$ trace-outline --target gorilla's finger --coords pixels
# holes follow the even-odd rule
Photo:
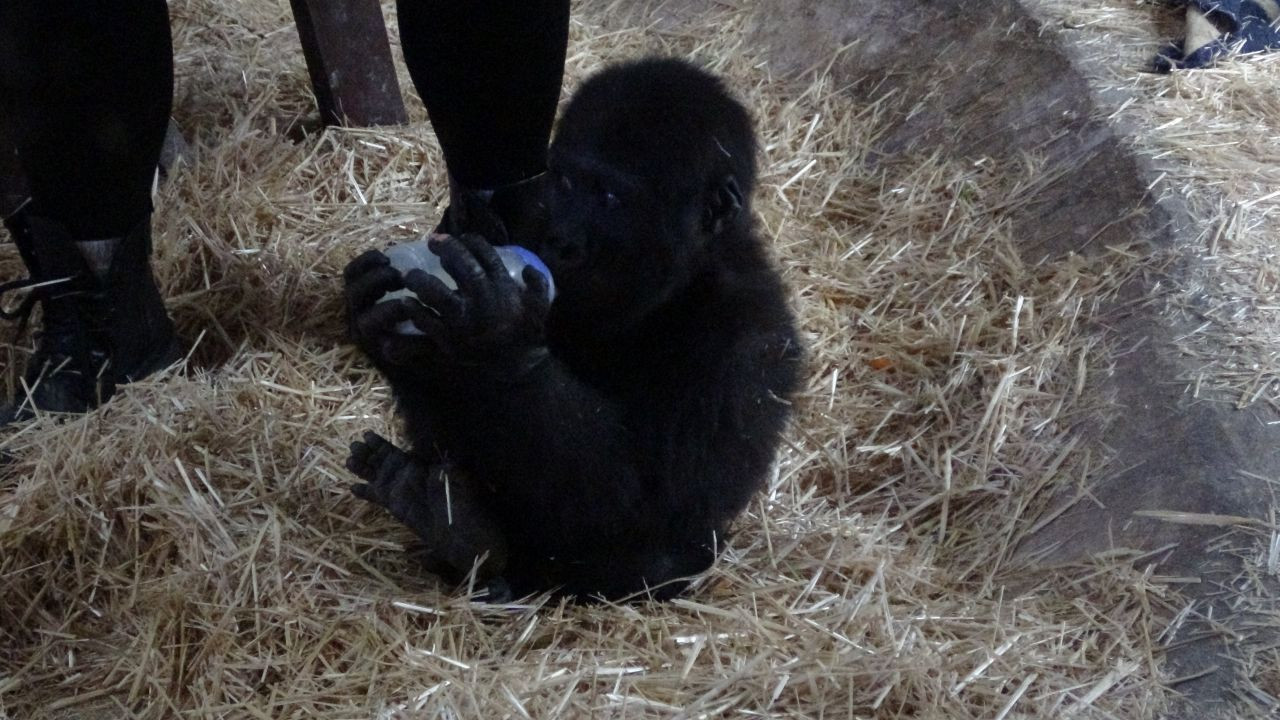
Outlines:
[[[369,446],[365,443],[360,441],[355,441],[350,444],[349,455],[344,465],[347,469],[363,479],[369,479],[368,459],[370,452]]]
[[[357,455],[358,450],[353,443],[351,453],[346,459],[343,466],[349,471],[363,479],[365,476],[365,470],[366,466],[361,457]]]
[[[466,297],[482,302],[487,302],[492,289],[492,284],[484,268],[473,254],[456,238],[434,244],[434,248],[440,258],[443,269],[454,279],[458,286],[458,291]]]
[[[533,266],[527,265],[522,270],[521,277],[525,284],[524,297],[527,307],[539,314],[545,313],[550,307],[550,294],[549,283],[546,277]]]
[[[399,272],[390,266],[375,267],[348,281],[345,290],[345,295],[350,306],[361,309],[374,304],[386,293],[403,288],[404,284]]]
[[[437,277],[418,269],[413,269],[404,278],[405,287],[417,296],[421,304],[431,308],[447,321],[453,322],[460,318],[464,310],[465,300],[457,293],[450,289]]]
[[[349,283],[369,271],[379,266],[388,266],[391,261],[379,250],[368,250],[348,263],[343,272],[344,282]]]
[[[348,470],[357,477],[368,482],[374,481],[374,472],[371,466],[353,457],[349,457],[346,461],[345,465]]]
[[[364,337],[376,337],[390,333],[395,333],[395,328],[399,323],[410,319],[410,312],[403,302],[387,302],[374,305],[356,315],[354,322],[357,331]]]
[[[375,469],[379,485],[389,485],[394,481],[396,476],[410,461],[410,456],[392,444],[388,443],[386,452],[381,456]]]
[[[379,358],[392,365],[407,368],[417,368],[434,358],[443,357],[448,347],[448,332],[438,320],[431,320],[426,316],[410,315],[406,320],[419,329],[420,334],[410,334],[397,332],[384,334],[379,339],[377,347]]]
[[[374,435],[375,441],[371,442],[366,441],[370,447],[369,465],[374,469],[375,473],[379,474],[382,467],[393,454],[400,451],[393,444],[370,432],[365,435]]]
[[[416,301],[405,299],[404,302],[408,307],[409,320],[421,334],[415,337],[420,347],[426,342],[439,346],[447,343],[450,333],[446,324],[442,319],[440,314]],[[461,311],[457,314],[461,318]]]
[[[380,448],[392,444],[389,440],[375,431],[367,430],[362,433],[361,442],[372,450]]]
[[[477,234],[468,233],[461,236],[458,239],[472,255],[492,281],[499,282],[509,276],[504,263],[494,247],[483,237]]]

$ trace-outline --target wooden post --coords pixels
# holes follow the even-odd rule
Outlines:
[[[363,126],[406,123],[407,117],[396,76],[385,25],[378,0],[290,0],[322,119],[327,124],[344,124]]]

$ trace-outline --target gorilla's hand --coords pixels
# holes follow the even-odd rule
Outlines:
[[[346,468],[366,482],[350,487],[355,496],[385,508],[398,520],[421,534],[429,534],[429,528],[420,527],[430,515],[426,487],[428,472],[409,455],[376,433],[369,431],[364,433],[362,440],[352,442]]]
[[[404,280],[382,252],[370,250],[351,261],[344,270],[345,295],[348,325],[351,338],[384,372],[392,368],[419,365],[440,352],[433,338],[402,333],[397,328],[403,321],[414,321],[416,325],[420,319],[433,316],[430,310],[411,298],[379,302],[385,293],[405,288]]]
[[[427,341],[440,348],[459,366],[493,369],[503,374],[520,374],[547,357],[545,345],[545,323],[550,304],[548,283],[545,277],[532,267],[525,267],[522,276],[524,287],[510,276],[504,263],[492,246],[480,236],[471,234],[432,241],[431,248],[440,258],[442,267],[457,283],[457,291],[451,290],[438,278],[419,270],[409,271],[403,284],[436,313],[417,313],[411,318]]]

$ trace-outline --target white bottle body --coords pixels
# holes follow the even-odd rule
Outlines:
[[[440,279],[445,286],[456,291],[456,282],[441,265],[440,258],[429,249],[426,239],[392,246],[384,251],[392,266],[404,276],[413,269],[420,269]],[[494,247],[511,276],[521,288],[525,286],[522,276],[525,267],[531,265],[547,278],[550,301],[556,297],[554,281],[546,265],[532,252],[520,246],[508,245]],[[417,298],[408,288],[385,293],[379,302],[384,302],[402,297]],[[397,331],[402,334],[422,334],[409,320],[398,324]]]

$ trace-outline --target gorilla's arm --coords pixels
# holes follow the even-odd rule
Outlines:
[[[576,538],[616,532],[618,519],[651,515],[645,507],[653,503],[646,490],[651,473],[638,434],[629,428],[625,409],[576,377],[561,360],[551,356],[515,383],[495,382],[493,378],[472,377],[471,382],[453,384],[442,403],[449,421],[441,423],[441,443],[472,476],[492,482],[495,502],[513,511],[522,508],[531,523],[544,524],[543,532],[558,532]]]
[[[708,337],[676,339],[684,359],[637,359],[641,367],[655,363],[662,370],[648,373],[638,393],[625,397],[607,396],[553,355],[517,383],[503,386],[476,377],[472,383],[453,383],[445,405],[449,421],[441,424],[444,444],[474,476],[491,479],[498,504],[523,513],[532,522],[549,524],[570,546],[585,538],[634,533],[645,525],[715,528],[742,509],[771,461],[786,415],[785,397],[794,385],[800,353],[788,329],[753,334],[726,345]]]

